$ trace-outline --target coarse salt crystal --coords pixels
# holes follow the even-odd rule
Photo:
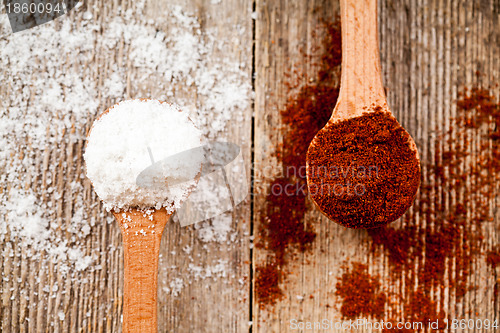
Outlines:
[[[87,170],[87,175],[92,182],[95,190],[108,210],[113,209],[117,210],[135,207],[145,209],[153,207],[157,209],[164,207],[170,212],[180,207],[182,202],[196,184],[196,175],[201,167],[201,156],[191,156],[189,161],[179,161],[178,166],[170,165],[170,170],[162,170],[163,176],[167,177],[180,172],[190,174],[190,180],[173,185],[163,184],[149,188],[142,186],[137,181],[139,174],[155,163],[171,156],[201,145],[201,133],[194,125],[185,113],[176,105],[161,102],[154,100],[129,100],[120,103],[111,108],[95,122],[90,132],[84,156]]]

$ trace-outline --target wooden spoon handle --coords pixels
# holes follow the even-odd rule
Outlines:
[[[335,117],[348,118],[353,116],[348,112],[356,112],[363,113],[363,110],[359,110],[359,106],[371,107],[373,103],[383,106],[386,102],[381,76],[378,37],[377,14],[377,0],[340,0],[341,12],[342,44],[342,71],[339,101],[345,104],[343,107],[337,108],[339,112],[348,114],[334,114]],[[350,106],[356,106],[356,110],[352,110]]]
[[[162,233],[170,215],[163,211],[155,211],[152,215],[152,220],[141,212],[134,211],[125,213],[114,214],[121,226],[124,248],[124,274],[123,321],[123,333],[157,333],[157,284],[159,252]]]

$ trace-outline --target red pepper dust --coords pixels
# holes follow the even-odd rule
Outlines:
[[[307,173],[309,192],[312,198],[325,215],[334,221],[351,228],[374,228],[382,226],[399,218],[413,203],[420,181],[420,167],[416,151],[410,144],[410,136],[389,112],[378,110],[365,113],[359,117],[352,118],[329,125],[319,132],[310,146],[307,155],[308,166]]]
[[[335,294],[343,299],[340,311],[342,315],[342,319],[355,319],[359,317],[366,317],[370,316],[376,319],[384,319],[384,309],[387,298],[386,294],[382,291],[378,276],[373,276],[368,273],[368,266],[358,263],[354,263],[352,269],[345,268],[344,272],[336,286],[336,290]]]
[[[495,201],[498,197],[498,185],[500,181],[500,146],[498,137],[500,120],[500,103],[497,94],[487,89],[473,87],[460,92],[457,102],[457,116],[443,128],[436,128],[440,134],[433,143],[435,153],[422,162],[422,173],[427,176],[423,178],[417,200],[413,208],[413,214],[405,214],[401,226],[390,226],[368,230],[371,240],[369,247],[372,256],[377,257],[382,249],[386,256],[390,274],[386,278],[385,286],[399,286],[395,293],[391,293],[386,304],[387,320],[397,322],[401,320],[424,323],[439,320],[440,325],[444,325],[444,320],[454,320],[453,309],[460,307],[468,291],[480,287],[481,280],[476,277],[477,265],[485,260],[494,275],[500,264],[500,246],[494,244],[491,248],[485,238],[485,226],[498,225],[498,219],[495,215]],[[498,305],[499,285],[497,281],[493,287],[494,302]],[[354,307],[352,298],[344,298],[341,303],[344,308]],[[453,295],[455,305],[450,306],[449,295]],[[366,312],[377,311],[377,307],[367,308]],[[416,220],[415,212],[419,214],[420,224]],[[437,331],[444,330],[441,326]]]
[[[500,246],[497,246],[497,249],[494,250],[490,250],[487,255],[487,259],[486,260],[489,265],[494,269],[496,269],[497,266],[500,267]]]
[[[285,171],[283,175],[270,180],[268,193],[257,232],[258,238],[256,246],[266,252],[266,261],[257,265],[255,269],[255,294],[260,308],[264,308],[272,306],[285,295],[283,289],[288,273],[287,264],[296,252],[307,252],[316,237],[316,233],[310,221],[304,221],[304,216],[312,205],[308,199],[305,172],[305,165],[307,149],[314,136],[327,122],[336,103],[339,91],[338,79],[340,75],[341,53],[341,44],[340,21],[325,23],[321,48],[323,53],[313,67],[317,69],[316,80],[308,81],[304,84],[304,75],[298,73],[287,83],[289,95],[285,107],[280,110],[281,121],[283,125],[278,134],[284,142],[276,156],[281,162]],[[298,189],[292,194],[277,190],[284,188]],[[304,54],[305,58],[310,59],[310,55]],[[298,172],[285,172],[292,169]]]

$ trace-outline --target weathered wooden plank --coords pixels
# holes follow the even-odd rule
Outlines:
[[[456,113],[456,101],[463,88],[479,84],[484,87],[493,87],[493,92],[498,94],[498,83],[499,60],[497,56],[499,45],[499,2],[495,0],[479,2],[451,1],[387,1],[379,1],[379,24],[382,70],[389,104],[394,114],[416,140],[423,163],[433,163],[438,132],[449,128]],[[306,218],[314,223],[318,235],[310,255],[296,258],[290,268],[295,274],[289,276],[284,288],[286,298],[273,307],[264,311],[254,304],[254,329],[258,332],[289,332],[291,318],[315,323],[322,319],[337,320],[341,318],[339,310],[341,300],[335,296],[335,286],[341,274],[340,266],[344,263],[360,262],[368,264],[370,273],[380,275],[384,290],[390,295],[405,295],[404,280],[390,280],[391,268],[386,254],[373,254],[368,250],[371,242],[366,232],[343,229],[321,217],[316,211],[311,211]],[[297,51],[297,45],[310,45],[310,26],[322,19],[330,19],[337,8],[336,2],[300,3],[283,1],[278,3],[257,1],[256,58],[256,103],[255,159],[256,169],[279,168],[279,162],[269,158],[270,153],[278,150],[281,120],[278,110],[284,106],[286,99],[286,88],[282,74],[297,63],[300,71],[305,71],[304,82],[313,71],[308,72],[304,59]],[[460,299],[448,288],[434,294],[451,318],[487,318],[491,320],[498,317],[498,302],[493,294],[496,277],[486,265],[483,255],[479,255],[474,262],[468,285],[477,287]],[[468,200],[463,193],[456,193],[436,184],[438,180],[427,167],[423,177],[432,184],[431,196],[450,196],[450,204],[456,200]],[[492,223],[483,223],[485,239],[480,245],[484,250],[499,242],[498,213],[492,209],[495,219]],[[426,228],[425,204],[417,201],[416,205],[423,210],[410,210],[406,215],[417,228]],[[260,223],[264,198],[257,197],[254,213],[255,231]],[[386,319],[400,319],[403,307],[387,308]],[[254,266],[266,261],[266,250],[254,249]],[[408,225],[402,219],[393,225],[400,230]],[[451,141],[458,145],[463,144],[464,136],[458,136]],[[256,183],[268,184],[271,180],[261,177]],[[322,9],[310,16],[310,9],[316,6]],[[479,142],[479,137],[472,137],[473,142]],[[441,148],[449,147],[447,143],[441,143]],[[467,163],[475,163],[470,156]],[[476,70],[481,71],[480,77],[475,74]],[[489,205],[498,204],[498,199]],[[299,301],[296,296],[305,297]]]
[[[318,235],[310,255],[298,256],[288,268],[295,273],[288,277],[284,300],[270,310],[261,310],[255,302],[252,306],[254,317],[249,316],[249,258],[247,234],[251,228],[249,201],[245,201],[231,216],[233,226],[237,231],[236,242],[223,243],[203,242],[197,235],[197,227],[182,228],[171,222],[165,231],[159,280],[159,331],[185,332],[247,332],[249,319],[253,321],[253,332],[289,332],[289,320],[317,321],[324,318],[332,320],[340,319],[339,300],[334,294],[342,263],[358,261],[370,264],[370,273],[387,277],[390,273],[387,256],[371,254],[367,249],[371,242],[364,231],[346,230],[331,223],[314,210],[305,215],[314,223]],[[92,226],[90,235],[77,240],[84,254],[95,256],[90,269],[72,273],[69,279],[60,270],[65,263],[35,258],[15,239],[6,239],[3,244],[1,294],[0,319],[3,332],[118,332],[121,326],[122,261],[121,240],[118,228],[109,215],[103,211],[88,181],[82,181],[83,169],[82,163],[83,139],[66,141],[67,132],[57,147],[46,145],[42,150],[30,148],[30,138],[26,136],[19,153],[33,156],[34,166],[21,175],[25,187],[40,186],[44,189],[54,186],[61,198],[42,191],[39,200],[53,206],[51,218],[60,228],[58,236],[71,242],[71,234],[64,231],[70,224],[78,200],[82,200],[84,209]],[[437,131],[448,127],[456,113],[455,101],[464,86],[494,86],[500,76],[499,51],[499,1],[472,2],[445,0],[428,0],[423,2],[386,0],[379,3],[379,23],[383,76],[391,109],[416,140],[423,161],[433,161]],[[255,172],[254,230],[258,230],[265,199],[260,191],[270,182],[259,170],[276,170],[280,165],[272,155],[281,145],[279,108],[285,104],[287,89],[283,75],[294,66],[304,73],[304,83],[314,74],[311,63],[306,61],[299,49],[310,50],[315,44],[312,34],[322,19],[330,20],[338,11],[338,4],[332,1],[272,2],[256,1],[256,35]],[[180,4],[187,11],[196,13],[202,29],[214,29],[222,47],[212,49],[213,66],[217,66],[217,56],[239,59],[247,74],[251,74],[252,19],[250,1],[236,2],[194,1]],[[142,78],[128,59],[129,45],[121,39],[110,53],[96,46],[93,60],[86,64],[67,63],[68,71],[78,69],[101,89],[118,67],[126,70],[124,97],[161,96],[161,77]],[[470,284],[479,286],[460,300],[446,288],[441,297],[451,318],[498,318],[500,303],[494,299],[494,286],[498,279],[481,259],[474,263]],[[250,112],[247,108],[242,120],[231,119],[227,129],[216,137],[242,145],[245,161],[250,161]],[[125,10],[136,8],[131,1],[88,4],[95,20],[102,21],[117,14],[120,6]],[[214,268],[219,260],[225,261],[228,275],[193,281],[193,268]],[[486,250],[499,243],[498,221],[500,217],[497,209],[494,222],[484,225],[486,238],[480,246]],[[170,2],[146,3],[144,17],[161,21]],[[382,279],[387,294],[398,294],[404,291],[402,283]],[[427,224],[424,213],[413,210],[408,213],[421,229]],[[175,96],[199,99],[190,87],[180,85]],[[2,84],[0,91],[2,108],[8,108],[8,97],[15,93]],[[171,295],[172,281],[183,278],[183,287],[177,296]],[[266,259],[265,251],[254,249],[253,267]],[[106,108],[121,97],[99,99],[99,107]],[[69,184],[73,180],[83,184],[83,191],[73,191]],[[98,110],[94,110],[85,128],[79,129],[84,136]],[[44,63],[33,75],[34,80],[44,73]],[[432,195],[447,196],[446,189],[438,189]],[[450,197],[464,199],[463,193],[452,193]],[[0,186],[0,193],[8,191],[10,184]],[[428,171],[424,176],[436,182],[435,176]],[[74,12],[70,17],[79,21],[81,13]],[[492,211],[498,204],[498,200],[490,202]],[[476,149],[479,137],[471,137]],[[394,224],[404,229],[405,221]],[[389,312],[390,319],[399,314]],[[10,251],[22,254],[9,256]]]
[[[67,53],[66,70],[82,74],[80,80],[96,86],[98,106],[90,111],[84,125],[75,129],[78,139],[69,139],[71,129],[65,128],[54,144],[47,144],[42,150],[26,147],[19,152],[32,156],[34,166],[19,176],[25,180],[26,189],[40,187],[37,200],[52,205],[50,219],[57,222],[57,235],[61,242],[75,243],[84,254],[92,256],[92,264],[82,271],[61,272],[65,259],[50,260],[50,253],[35,253],[41,257],[31,257],[16,239],[5,239],[1,246],[5,252],[0,263],[3,279],[1,283],[0,332],[120,332],[123,283],[123,255],[120,232],[110,213],[104,211],[88,180],[84,176],[83,158],[84,138],[95,116],[114,103],[125,98],[151,97],[168,99],[173,102],[180,98],[186,103],[188,97],[192,98],[191,108],[210,95],[205,91],[198,94],[191,82],[168,82],[161,72],[146,76],[132,61],[130,42],[122,31],[116,31],[108,24],[112,19],[136,16],[130,29],[138,29],[150,19],[155,21],[159,32],[165,31],[167,40],[175,36],[175,28],[189,29],[191,22],[171,21],[174,2],[168,1],[141,3],[126,1],[92,2],[60,19],[55,25],[59,30],[66,20],[74,20],[76,25],[96,23],[106,28],[96,30],[107,38],[95,38],[89,32],[88,41],[92,43],[86,63],[75,62]],[[198,225],[181,228],[178,223],[171,222],[166,228],[162,242],[162,256],[159,269],[159,332],[239,332],[248,330],[249,312],[250,268],[249,255],[250,203],[248,198],[232,212],[226,213],[227,237],[219,242],[202,240],[201,231],[210,228],[210,223],[203,227]],[[200,30],[191,33],[202,37],[207,67],[198,70],[225,73],[232,78],[228,81],[251,86],[252,6],[251,1],[178,1],[182,12],[199,23]],[[202,130],[214,139],[233,142],[241,147],[243,160],[250,162],[251,130],[251,112],[248,93],[240,110],[230,113],[219,106],[218,113],[225,112],[220,130],[214,124],[217,114],[207,114]],[[83,208],[84,217],[91,227],[89,235],[75,238],[75,233],[67,231],[73,227],[72,220],[83,217],[76,215],[75,207]],[[21,93],[3,85],[0,89],[2,112],[8,112],[10,96]],[[183,287],[177,294],[166,291],[177,278],[183,278]],[[30,78],[36,80],[47,75],[43,62]],[[212,276],[197,278],[193,267],[212,272]],[[123,89],[108,83],[116,81],[113,74],[123,81]],[[250,168],[247,162],[246,175],[241,172],[239,177],[249,182]],[[177,92],[172,96],[165,96],[165,86]],[[25,254],[9,256],[10,248]],[[146,55],[154,59],[166,55],[154,53]],[[1,193],[11,188],[9,183],[1,186]],[[81,188],[72,188],[72,182],[80,184]],[[113,98],[107,89],[116,89]],[[29,96],[25,96],[24,104],[29,103]],[[126,29],[118,20],[119,29]],[[171,88],[170,84],[177,84],[176,90]],[[55,192],[45,191],[54,186]],[[91,18],[83,18],[85,11]],[[107,46],[102,43],[117,43]],[[60,193],[59,198],[51,193]]]
[[[299,2],[289,1],[273,2],[257,1],[258,19],[256,25],[256,93],[255,166],[256,170],[271,170],[275,172],[260,173],[256,181],[263,193],[274,176],[280,173],[281,164],[271,155],[280,151],[279,145],[288,143],[282,141],[280,132],[282,125],[279,110],[283,108],[288,96],[285,73],[292,73],[295,69],[302,74],[302,84],[316,79],[315,69],[311,62],[317,61],[321,54],[312,50],[319,47],[323,36],[322,21],[333,21],[338,12],[338,4],[331,1],[307,1]],[[329,222],[317,212],[311,212],[305,215],[313,224],[318,235],[317,239],[313,244],[311,255],[299,255],[285,268],[294,273],[288,275],[284,288],[285,298],[273,307],[261,309],[258,303],[254,303],[254,332],[283,332],[290,331],[290,320],[295,319],[301,321],[323,318],[334,319],[333,312],[325,306],[332,298],[331,292],[334,285],[332,270],[336,275],[343,260],[356,255],[357,249],[347,244],[360,241],[359,233],[350,233],[339,226]],[[254,212],[254,231],[258,229],[264,215],[265,197],[256,196]],[[266,263],[266,251],[256,247],[254,251],[254,267]],[[305,54],[315,54],[316,58],[309,62]],[[318,33],[317,37],[313,37],[313,32]],[[259,239],[258,233],[255,240]]]
[[[198,225],[181,227],[177,224],[170,224],[166,227],[162,241],[161,264],[159,279],[159,332],[247,332],[249,317],[250,264],[249,260],[250,198],[248,198],[232,212],[223,214],[232,221],[227,239],[219,243],[215,241],[203,242],[199,236]],[[227,66],[238,64],[238,67],[246,73],[247,84],[251,85],[252,59],[251,55],[252,39],[251,1],[204,1],[197,0],[189,2],[177,1],[186,11],[195,13],[203,31],[210,31],[213,39],[213,44],[207,40],[209,65],[207,71],[216,69],[224,73]],[[211,132],[212,140],[233,142],[241,146],[243,159],[246,163],[246,175],[240,174],[250,183],[251,139],[251,104],[247,108],[231,114],[223,132]],[[184,287],[178,296],[174,297],[166,292],[166,288],[171,288],[172,277],[183,279]],[[162,6],[172,5],[170,1],[162,1],[151,5],[151,17],[156,17],[163,11]],[[213,277],[196,279],[193,267],[212,270]],[[227,67],[227,75],[231,75],[235,69]],[[211,120],[207,118],[206,127],[212,127]],[[217,271],[218,264],[223,266],[221,273]],[[201,98],[203,104],[203,97],[193,96],[195,101]]]

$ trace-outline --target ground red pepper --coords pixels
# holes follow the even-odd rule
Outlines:
[[[280,287],[280,284],[282,280],[282,276],[280,273],[280,267],[277,267],[276,263],[270,263],[263,266],[258,266],[255,271],[256,275],[255,284],[255,288],[258,292],[259,299],[261,304],[270,305],[274,305],[277,301],[283,297],[283,292]]]
[[[283,128],[279,129],[279,135],[283,135],[283,145],[277,156],[282,163],[285,176],[274,178],[270,184],[265,207],[257,232],[258,237],[257,246],[268,251],[267,262],[255,268],[255,294],[260,307],[265,307],[276,303],[284,295],[281,287],[288,273],[286,266],[294,251],[304,252],[308,250],[316,235],[312,225],[304,222],[304,216],[307,210],[311,208],[311,203],[307,197],[307,185],[305,173],[306,152],[310,142],[316,134],[327,122],[330,117],[339,93],[338,78],[340,73],[341,55],[341,45],[340,22],[325,23],[321,48],[323,53],[318,64],[317,79],[312,83],[301,85],[299,81],[291,80],[288,84],[290,95],[286,105],[280,112]],[[292,193],[282,190],[293,188]]]
[[[436,140],[434,157],[422,163],[423,180],[413,211],[419,212],[421,221],[426,221],[417,225],[414,214],[405,214],[401,228],[390,227],[368,230],[372,240],[371,251],[375,253],[381,248],[387,253],[392,272],[389,283],[405,286],[400,295],[390,295],[393,304],[391,312],[401,319],[418,322],[439,319],[442,324],[447,316],[446,309],[450,308],[447,300],[450,295],[460,301],[468,291],[474,288],[473,267],[481,259],[485,257],[483,232],[485,225],[493,221],[492,202],[498,194],[494,187],[500,181],[500,148],[498,144],[498,133],[500,121],[500,103],[488,90],[475,88],[462,92],[457,103],[457,116]],[[487,262],[493,266],[496,261],[495,250],[491,250],[487,256]],[[472,149],[473,142],[480,149]],[[499,287],[495,284],[495,296]],[[399,312],[398,307],[402,307],[403,311]]]
[[[496,249],[493,249],[488,252],[486,262],[494,269],[496,269],[498,267],[500,267],[500,246],[497,246]]]
[[[420,168],[416,150],[410,146],[410,136],[390,113],[380,110],[365,113],[361,116],[330,124],[317,134],[307,153],[308,165],[307,171],[309,191],[312,198],[321,210],[332,220],[350,228],[376,228],[393,221],[400,217],[412,204],[420,182]]]
[[[500,267],[500,245],[497,245],[496,247],[488,252],[486,260],[493,270],[496,278],[496,281],[494,287],[494,294],[495,300],[499,300],[498,299],[500,292],[500,277],[496,274],[495,270]]]
[[[413,209],[402,217],[400,227],[388,226],[367,231],[372,241],[369,248],[373,256],[382,253],[387,255],[390,271],[387,284],[403,286],[397,295],[379,289],[377,294],[386,294],[386,307],[388,320],[425,321],[429,319],[446,319],[449,297],[454,297],[459,302],[468,290],[475,287],[472,281],[473,265],[480,259],[485,260],[483,236],[483,226],[493,220],[492,202],[498,194],[495,187],[500,179],[500,103],[488,90],[475,88],[463,92],[457,102],[457,117],[434,143],[435,154],[422,163],[422,183]],[[306,250],[316,235],[311,226],[303,223],[303,218],[308,206],[306,194],[298,192],[294,200],[291,196],[269,194],[258,232],[258,247],[269,249],[267,264],[256,266],[255,293],[260,306],[272,305],[285,294],[280,287],[286,279],[286,262],[293,249]],[[290,143],[283,147],[280,159],[284,166],[300,167],[305,165],[305,153],[310,141],[329,119],[338,95],[338,87],[333,79],[340,70],[340,29],[338,24],[329,24],[324,47],[327,51],[321,61],[318,77],[323,79],[300,88],[297,94],[292,95],[282,113],[283,123],[287,128],[283,142]],[[370,277],[350,273],[347,280],[340,277],[337,288],[341,303],[340,310],[356,308],[356,302],[341,290],[353,290],[352,286],[368,281],[372,281]],[[363,301],[364,307],[361,316],[379,317],[380,306],[372,306],[370,301]],[[303,184],[305,179],[298,177],[280,177],[270,184]],[[489,253],[487,261],[493,267],[497,257]],[[296,237],[292,231],[280,235],[281,227],[296,231]],[[415,215],[418,211],[421,223],[416,224]],[[357,263],[352,263],[354,268],[348,272],[356,272]],[[371,294],[362,294],[368,299],[372,298]],[[498,296],[498,281],[494,288]],[[477,149],[470,149],[474,141]],[[266,228],[273,223],[276,228]],[[353,312],[345,311],[345,316]]]
[[[360,317],[371,317],[375,319],[383,319],[387,295],[381,290],[380,277],[368,274],[368,266],[358,263],[354,263],[352,268],[344,268],[344,272],[337,283],[335,294],[343,299],[340,310],[343,319],[354,319]]]

